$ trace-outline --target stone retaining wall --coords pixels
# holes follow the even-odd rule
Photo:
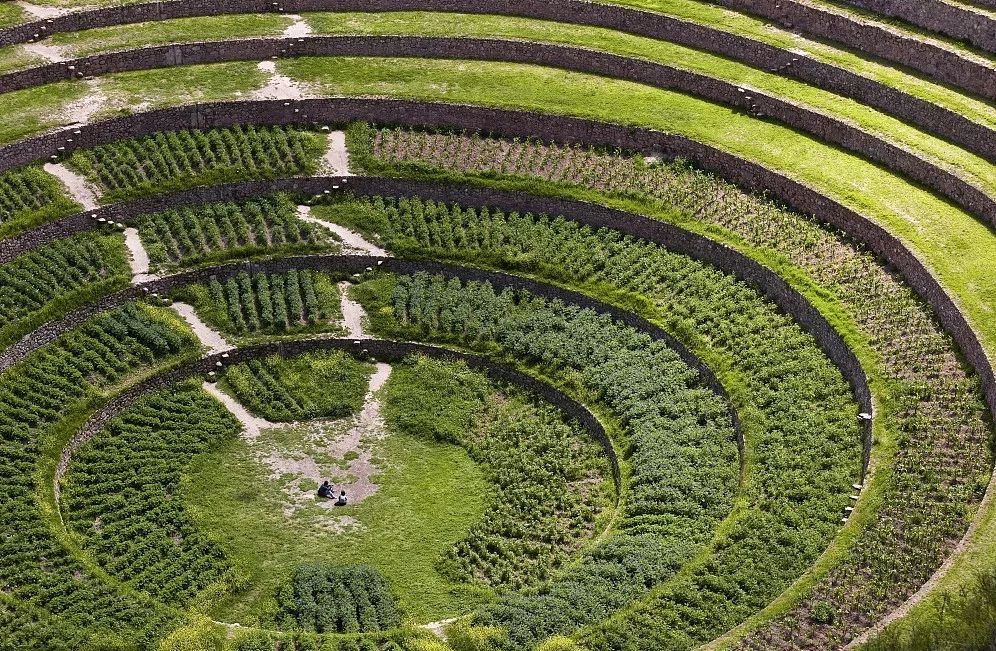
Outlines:
[[[579,25],[602,27],[675,43],[738,60],[757,68],[802,81],[852,99],[947,139],[991,161],[996,163],[996,133],[954,112],[839,67],[755,40],[663,14],[583,0],[287,0],[281,4],[260,0],[168,0],[163,2],[118,6],[72,13],[59,17],[0,30],[0,46],[23,42],[55,33],[74,31],[96,27],[176,18],[243,13],[323,11],[440,11],[519,16]]]
[[[398,57],[493,61],[533,64],[630,81],[662,89],[678,91],[747,112],[752,115],[774,119],[829,144],[847,149],[934,190],[988,223],[996,225],[996,200],[960,177],[929,162],[910,151],[835,118],[764,93],[749,90],[715,78],[649,61],[575,47],[499,39],[385,36],[336,36],[283,39],[248,39],[150,47],[82,58],[0,75],[0,88],[16,90],[71,78],[182,65],[264,60],[276,57],[323,56]]]
[[[939,0],[918,0],[914,2],[907,0],[845,0],[849,4],[887,16],[902,19],[912,24],[968,43],[992,53],[996,53],[996,20],[985,14]]]
[[[152,377],[117,395],[90,418],[63,449],[54,477],[55,496],[58,503],[61,482],[76,451],[101,431],[113,418],[145,396],[185,380],[217,369],[217,364],[232,365],[277,354],[288,358],[316,351],[343,350],[359,358],[372,358],[385,363],[399,362],[413,355],[418,355],[464,362],[470,367],[483,372],[495,380],[519,386],[535,396],[556,406],[569,419],[575,420],[601,445],[610,462],[618,500],[621,481],[618,458],[607,434],[598,419],[584,406],[547,384],[507,367],[478,356],[422,344],[367,339],[358,344],[350,339],[305,339],[236,349],[206,357]]]
[[[717,4],[774,21],[787,28],[806,33],[817,38],[838,43],[901,65],[925,74],[940,83],[952,85],[991,101],[996,99],[996,69],[936,45],[900,34],[883,26],[862,20],[857,16],[850,16],[795,0],[712,0]],[[916,0],[897,0],[909,4],[916,4]]]

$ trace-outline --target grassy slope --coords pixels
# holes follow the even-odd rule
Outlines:
[[[237,567],[250,568],[255,592],[217,603],[212,610],[214,618],[247,622],[264,611],[266,604],[255,598],[281,581],[298,563],[331,559],[337,563],[367,563],[380,569],[398,592],[404,610],[422,622],[457,615],[474,597],[472,592],[458,592],[435,571],[435,561],[484,514],[485,485],[479,469],[459,446],[432,443],[401,435],[392,435],[379,444],[377,455],[386,460],[378,492],[361,503],[344,507],[336,512],[355,518],[365,529],[354,533],[323,533],[314,526],[315,511],[306,510],[286,519],[280,508],[280,487],[267,479],[269,471],[260,466],[241,437],[196,460],[190,475],[188,508],[200,527],[220,542]],[[423,505],[417,509],[410,508],[417,498]],[[294,437],[293,433],[282,432],[281,437]]]
[[[419,12],[390,12],[386,13],[320,13],[307,15],[308,23],[320,34],[407,34],[518,38],[584,46],[629,56],[638,56],[755,88],[837,116],[909,149],[951,171],[955,171],[985,189],[996,192],[996,180],[988,162],[961,149],[851,100],[716,56],[672,44],[601,29],[570,26],[551,22],[514,18]],[[162,23],[119,26],[55,35],[50,42],[67,47],[67,55],[80,56],[122,49],[169,43],[273,35],[279,35],[291,21],[287,16],[255,15],[238,15],[174,20]],[[15,48],[0,49],[0,71],[37,64],[38,60]]]
[[[347,94],[408,94],[421,97],[515,105],[670,128],[728,148],[778,168],[794,170],[797,177],[870,215],[907,239],[956,294],[991,351],[996,350],[996,324],[989,318],[996,300],[996,283],[989,272],[994,261],[992,233],[962,212],[864,162],[822,146],[791,132],[669,93],[648,90],[638,86],[523,66],[500,66],[472,63],[330,59],[321,62],[304,60],[285,64],[283,69],[325,80],[325,91]],[[135,92],[155,96],[155,86],[173,71],[142,73],[146,86],[136,83]],[[980,551],[978,558],[992,559],[996,552],[996,544]],[[986,531],[996,530],[996,518]]]

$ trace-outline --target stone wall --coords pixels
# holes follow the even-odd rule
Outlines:
[[[585,407],[551,386],[510,368],[478,356],[422,344],[367,339],[359,343],[345,339],[305,339],[236,349],[203,358],[152,377],[118,394],[88,420],[63,449],[54,479],[57,502],[59,497],[59,487],[75,453],[106,426],[109,421],[143,397],[189,378],[204,375],[217,368],[217,364],[232,365],[276,354],[288,358],[311,352],[329,350],[344,350],[357,357],[388,363],[395,363],[413,355],[418,355],[464,362],[470,367],[483,372],[495,380],[519,386],[535,396],[556,406],[569,419],[575,420],[601,445],[610,462],[618,498],[621,482],[618,458],[607,434],[598,419]]]
[[[907,0],[846,0],[849,4],[887,16],[901,19],[915,25],[965,42],[992,53],[996,53],[996,20],[985,14],[939,0],[918,0],[914,3]]]
[[[894,31],[852,15],[848,15],[795,0],[714,0],[717,4],[772,20],[785,27],[808,34],[819,39],[836,42],[923,73],[940,83],[952,85],[991,101],[996,99],[996,71],[991,67],[947,49]],[[908,0],[897,0],[909,4],[917,4]]]
[[[990,224],[996,225],[996,200],[957,175],[935,165],[913,153],[836,118],[760,92],[745,89],[722,80],[649,61],[575,47],[495,39],[383,36],[337,36],[288,39],[250,39],[142,48],[46,65],[0,76],[0,88],[16,90],[67,79],[75,75],[90,76],[179,65],[266,60],[274,57],[330,56],[412,57],[528,63],[634,82],[662,89],[675,90],[740,110],[759,117],[772,118],[827,143],[851,151],[930,188]]]
[[[607,28],[675,43],[725,56],[758,68],[796,79],[858,101],[951,141],[996,163],[996,133],[954,112],[862,76],[812,58],[741,36],[662,14],[584,0],[287,0],[281,3],[265,2],[261,0],[168,0],[163,2],[118,6],[72,13],[64,16],[0,30],[0,46],[21,42],[59,32],[76,31],[94,27],[187,17],[242,13],[323,11],[401,11],[406,10],[443,11],[517,16]],[[81,72],[64,70],[65,75]]]

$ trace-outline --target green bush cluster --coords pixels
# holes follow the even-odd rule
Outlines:
[[[49,638],[25,640],[32,629],[45,636],[49,621],[60,630],[58,639],[70,649],[84,648],[87,641],[108,636],[134,641],[155,638],[168,617],[140,595],[118,591],[76,559],[53,534],[48,518],[40,509],[36,489],[38,466],[44,460],[43,448],[63,421],[90,405],[106,387],[151,364],[160,363],[193,346],[192,340],[132,303],[93,319],[30,356],[27,360],[0,375],[0,559],[0,581],[5,595],[14,601],[16,618],[0,617],[0,622],[16,627],[28,616],[40,624],[17,630],[0,629],[0,640],[23,640],[23,648],[48,648]]]
[[[181,207],[144,216],[137,227],[153,264],[161,266],[174,266],[264,253],[289,252],[305,252],[327,248],[330,241],[329,234],[322,228],[303,221],[297,217],[295,205],[284,194],[243,202],[223,202]]]
[[[288,582],[279,589],[277,594],[278,610],[274,623],[285,629],[297,628],[322,633],[359,633],[375,632],[400,627],[402,614],[386,580],[375,568],[363,565],[353,566],[337,566],[321,563],[310,563],[297,568]]]
[[[20,256],[0,267],[0,310],[3,314],[7,326],[47,307],[54,301],[68,298],[72,293],[87,289],[100,282],[127,273],[127,266],[122,247],[117,239],[109,236],[80,235],[72,238],[59,240]]]
[[[419,275],[398,277],[388,302],[394,321],[376,326],[392,335],[457,343],[484,351],[500,352],[507,359],[536,365],[541,371],[607,405],[622,422],[628,435],[625,455],[632,467],[628,503],[617,533],[548,585],[529,595],[510,594],[478,613],[479,622],[509,627],[513,646],[524,649],[555,633],[572,632],[641,597],[671,574],[709,539],[713,527],[730,512],[738,477],[737,451],[725,401],[701,385],[697,373],[687,367],[673,350],[637,331],[591,311],[533,297],[527,293],[509,290],[497,294],[490,285]],[[368,311],[384,313],[383,307],[367,299]],[[584,608],[575,604],[583,596]]]
[[[300,174],[314,174],[326,140],[318,133],[292,127],[278,126],[240,126],[225,128],[160,132],[144,137],[120,141],[74,152],[69,162],[104,188],[106,201],[118,201],[143,195],[179,190],[195,186],[251,179],[267,179]]]
[[[224,373],[223,382],[251,412],[272,421],[293,421],[320,418],[339,418],[358,412],[363,405],[373,367],[341,351],[323,351],[305,354],[291,359],[273,356],[232,366]]]
[[[241,273],[224,281],[212,276],[206,285],[197,285],[180,292],[177,296],[189,295],[193,303],[203,315],[206,321],[220,330],[237,335],[273,334],[278,335],[312,332],[338,331],[341,308],[338,287],[329,275],[309,270],[292,270],[285,273]]]
[[[57,218],[70,213],[79,208],[76,204],[66,197],[57,179],[36,166],[28,166],[0,174],[0,233],[7,233]]]
[[[80,536],[84,547],[106,571],[135,589],[147,593],[163,602],[184,605],[213,583],[223,581],[231,569],[221,549],[199,532],[184,509],[181,477],[193,457],[239,432],[239,425],[224,407],[192,383],[147,396],[117,416],[75,456],[66,476],[62,493],[67,525]]]
[[[486,479],[493,487],[493,496],[481,520],[441,559],[440,570],[453,580],[478,582],[502,590],[517,589],[545,580],[566,563],[592,533],[596,517],[610,502],[611,496],[604,484],[610,473],[602,446],[548,405],[535,403],[516,389],[494,386],[486,377],[462,364],[417,356],[396,367],[385,389],[384,414],[389,430],[462,445],[483,470]]]

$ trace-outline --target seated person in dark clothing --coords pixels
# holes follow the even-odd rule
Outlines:
[[[346,491],[342,490],[336,502],[335,501],[335,506],[345,506],[347,503]]]
[[[333,494],[332,489],[328,481],[326,479],[318,489],[318,496],[322,498],[333,499]]]

